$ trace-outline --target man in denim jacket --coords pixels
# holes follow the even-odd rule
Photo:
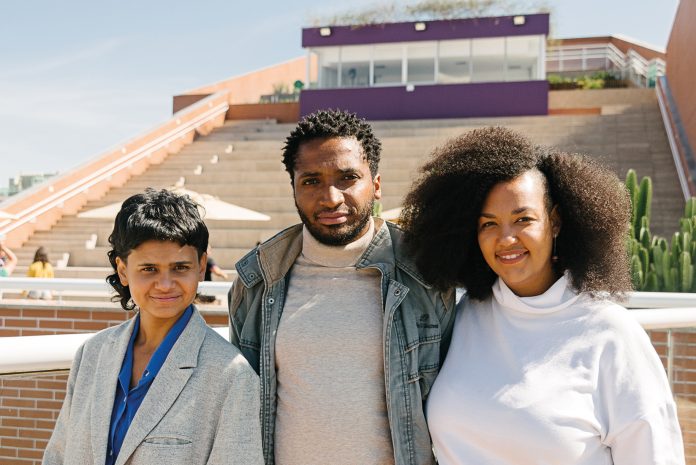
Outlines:
[[[422,407],[448,347],[454,317],[454,291],[439,292],[425,283],[404,250],[401,231],[394,225],[372,217],[372,204],[381,197],[380,176],[377,172],[381,146],[369,125],[352,114],[339,111],[319,111],[304,118],[287,139],[282,160],[291,178],[295,203],[303,223],[290,227],[254,249],[236,264],[238,275],[229,297],[232,343],[238,346],[261,377],[261,417],[265,462],[269,464],[372,464],[422,465],[435,463]]]

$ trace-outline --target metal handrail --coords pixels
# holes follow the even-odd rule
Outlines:
[[[150,142],[130,152],[125,152],[123,156],[85,177],[24,210],[16,214],[17,220],[6,220],[0,223],[0,227],[7,226],[0,230],[0,235],[7,234],[17,228],[35,219],[40,215],[64,203],[70,199],[83,193],[96,184],[108,179],[119,172],[126,169],[135,162],[166,146],[183,135],[217,117],[228,110],[229,106],[226,102],[215,106],[193,120],[170,131]]]
[[[658,78],[655,89],[659,107],[670,148],[677,171],[679,181],[685,200],[696,194],[692,179],[692,174],[696,168],[696,164],[689,149],[683,145],[684,137],[680,131],[684,129],[680,127],[678,120],[678,114],[670,101],[668,84],[666,78],[663,76]]]

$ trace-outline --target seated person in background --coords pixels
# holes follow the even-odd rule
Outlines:
[[[3,241],[0,238],[0,277],[9,277],[13,272],[17,264],[18,260],[16,256],[11,249],[4,245]]]
[[[259,416],[259,379],[240,352],[209,327],[192,303],[205,270],[208,231],[199,214],[197,206],[188,196],[179,196],[169,191],[148,190],[128,198],[117,215],[109,240],[111,248],[107,255],[115,272],[106,278],[116,291],[122,308],[135,311],[134,317],[124,323],[97,333],[78,350],[70,372],[65,400],[43,459],[43,465],[89,464],[102,465],[126,464],[133,465],[263,465]]]
[[[27,277],[44,278],[54,278],[54,271],[44,247],[41,246],[36,250],[33,262],[30,266],[27,272]],[[52,299],[52,294],[50,290],[29,290],[27,297],[31,299]]]
[[[551,465],[684,465],[684,451],[676,409],[663,365],[644,330],[627,310],[606,298],[631,289],[627,245],[630,204],[626,189],[615,175],[590,158],[533,146],[525,137],[504,128],[487,128],[472,131],[438,148],[407,197],[402,215],[406,240],[424,277],[438,287],[463,286],[468,292],[458,304],[452,339],[445,361],[427,400],[427,419],[439,465],[487,464],[492,465],[544,464]]]
[[[218,266],[210,255],[212,247],[208,246],[207,253],[207,262],[204,277],[204,281],[212,281],[212,275],[214,274],[226,280],[229,279],[228,275]],[[199,294],[197,298],[197,303],[212,303],[216,301],[216,297],[213,295]]]
[[[225,280],[229,280],[229,276],[225,273],[223,269],[219,267],[210,255],[211,251],[211,247],[209,245],[207,252],[207,263],[204,277],[204,281],[212,281],[212,275],[214,274],[219,277]]]

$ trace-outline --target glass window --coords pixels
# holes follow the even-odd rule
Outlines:
[[[507,37],[506,60],[506,81],[522,81],[539,79],[538,72],[540,45],[540,36],[521,36],[517,37]]]
[[[505,38],[494,38],[472,39],[472,69],[473,67],[472,82],[504,81],[505,47]]]
[[[338,87],[339,57],[339,47],[327,47],[325,48],[318,48],[313,50],[317,57],[318,63],[318,76],[319,88],[333,88]]]
[[[438,76],[437,81],[444,84],[453,83],[467,83],[471,81],[470,69],[471,61],[471,40],[451,40],[439,42],[439,57]]]
[[[374,66],[373,75],[373,85],[402,83],[402,64],[403,46],[399,44],[391,44],[387,45],[375,45],[373,53]]]
[[[340,87],[369,87],[369,75],[372,46],[346,46],[341,48],[341,76]]]
[[[431,83],[435,81],[435,70],[436,42],[420,42],[418,43],[409,43],[407,46],[407,82],[412,83],[416,83],[420,82]]]

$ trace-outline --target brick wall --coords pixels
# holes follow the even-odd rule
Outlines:
[[[1,465],[30,464],[39,465],[45,448],[50,437],[64,397],[68,372],[0,377],[0,461]]]
[[[4,303],[0,307],[0,337],[17,336],[26,336],[81,333],[98,331],[119,324],[131,316],[132,312],[123,311],[117,304],[108,302],[90,303],[71,302],[70,305],[61,306],[51,302],[45,302],[17,301],[17,303]],[[203,316],[210,326],[228,326],[228,317],[225,309],[213,309],[209,307],[199,307]]]
[[[64,396],[68,372],[55,373],[0,376],[0,465],[24,464],[39,465],[43,451],[50,436]],[[94,331],[121,322],[127,314],[109,303],[97,308],[92,304],[78,304],[59,308],[54,304],[38,302],[34,304],[1,305],[0,310],[0,335],[62,334]],[[672,333],[674,348],[674,386],[685,443],[688,464],[696,465],[696,330],[679,330]],[[666,366],[667,359],[667,331],[649,331],[654,346]],[[215,326],[227,324],[227,315],[223,310],[202,311],[208,323]]]
[[[679,411],[679,418],[684,438],[685,450],[688,464],[696,465],[696,329],[672,330],[673,358],[673,391],[676,397]],[[667,365],[667,330],[649,331],[651,339],[666,368]]]

